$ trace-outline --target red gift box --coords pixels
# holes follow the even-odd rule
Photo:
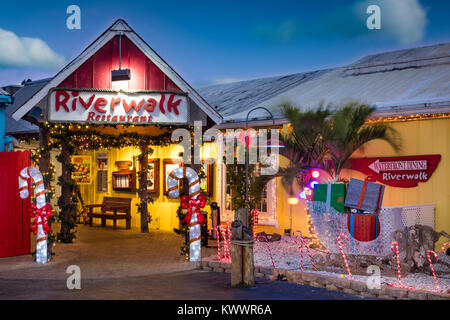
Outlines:
[[[377,214],[367,214],[349,213],[347,217],[347,224],[348,230],[356,240],[361,241],[370,241],[375,240],[378,236],[380,232],[380,223]],[[352,231],[352,215],[353,217],[353,234]]]

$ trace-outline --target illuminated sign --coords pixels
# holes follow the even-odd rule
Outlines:
[[[186,94],[177,92],[134,91],[130,92],[126,91],[75,89],[55,88],[49,93],[48,116],[48,121],[61,122],[73,122],[107,124],[129,123],[132,124],[186,124],[188,121],[188,102]]]
[[[386,185],[407,188],[417,186],[419,182],[424,182],[428,181],[436,168],[441,158],[441,155],[421,155],[417,156],[388,157],[368,158],[354,158],[348,160],[349,169],[356,170],[373,177],[378,181]]]

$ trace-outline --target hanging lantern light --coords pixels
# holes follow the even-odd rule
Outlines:
[[[114,81],[126,81],[131,79],[131,76],[130,69],[121,69],[121,40],[122,34],[119,34],[119,69],[117,70],[112,70],[111,75],[111,80]]]

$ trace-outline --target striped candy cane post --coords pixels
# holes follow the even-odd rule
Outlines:
[[[293,232],[293,239],[294,241],[297,245],[300,251],[301,259],[301,270],[303,273],[303,248],[305,248],[310,259],[312,265],[315,271],[317,271],[314,261],[311,255],[310,249],[308,245],[308,243],[300,230],[297,230]],[[299,233],[298,236],[294,234]]]
[[[251,213],[253,217],[253,238],[256,242],[257,235],[256,230],[257,226],[258,216],[260,212],[258,209],[253,209],[252,208]]]
[[[442,251],[445,255],[445,248],[448,246],[450,246],[450,242],[447,242],[443,244],[442,247]]]
[[[200,193],[200,181],[198,175],[195,170],[189,167],[179,167],[170,172],[167,178],[168,194],[169,198],[179,198],[179,190],[178,181],[184,178],[187,178],[189,182],[189,197],[196,200]],[[189,233],[190,243],[189,260],[193,262],[201,260],[201,231],[200,224],[198,221],[197,214],[192,214],[191,219],[189,223]]]
[[[46,197],[45,195],[46,191],[44,187],[43,178],[41,173],[36,167],[32,166],[28,166],[21,170],[19,177],[19,188],[20,196],[23,200],[29,196],[28,188],[28,184],[27,179],[32,178],[35,184],[35,189],[36,205],[37,209],[42,209],[46,204]],[[35,221],[37,225],[37,233],[36,256],[36,262],[44,264],[44,263],[48,262],[47,250],[47,236],[42,226],[43,222],[41,217],[39,217],[37,222]]]
[[[268,236],[263,235],[259,235],[257,238],[258,241],[261,241],[258,239],[262,238],[265,239],[267,249],[269,253],[270,258],[272,263],[273,268],[275,269],[274,259],[273,258],[270,247],[268,238],[266,237]]]
[[[341,237],[345,237],[347,240],[348,241],[349,239],[347,235],[343,233],[338,236],[337,240],[340,251],[345,263],[345,265],[347,269],[349,276],[350,280],[353,280],[351,272],[345,255],[341,241]]]
[[[220,246],[220,236],[218,228],[220,228],[220,226],[212,228],[208,232],[211,237],[214,230],[217,236],[218,248],[218,261],[222,261]]]
[[[414,290],[414,288],[412,287],[402,285],[401,276],[401,268],[399,252],[399,246],[397,241],[393,241],[391,244],[391,251],[394,252],[394,248],[395,248],[396,260],[397,264],[398,278],[398,282],[399,283],[395,284],[388,283],[388,285],[396,287],[403,288],[411,290]]]
[[[437,262],[438,260],[438,256],[436,252],[432,250],[428,250],[427,255],[431,270],[434,278],[436,289],[437,292],[440,292],[440,288],[438,282],[434,269],[433,264],[431,260],[430,253],[432,253],[435,257]]]

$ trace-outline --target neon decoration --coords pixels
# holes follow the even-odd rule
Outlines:
[[[317,170],[313,170],[311,174],[312,177],[317,179],[318,177],[319,179],[320,174],[321,173]]]

